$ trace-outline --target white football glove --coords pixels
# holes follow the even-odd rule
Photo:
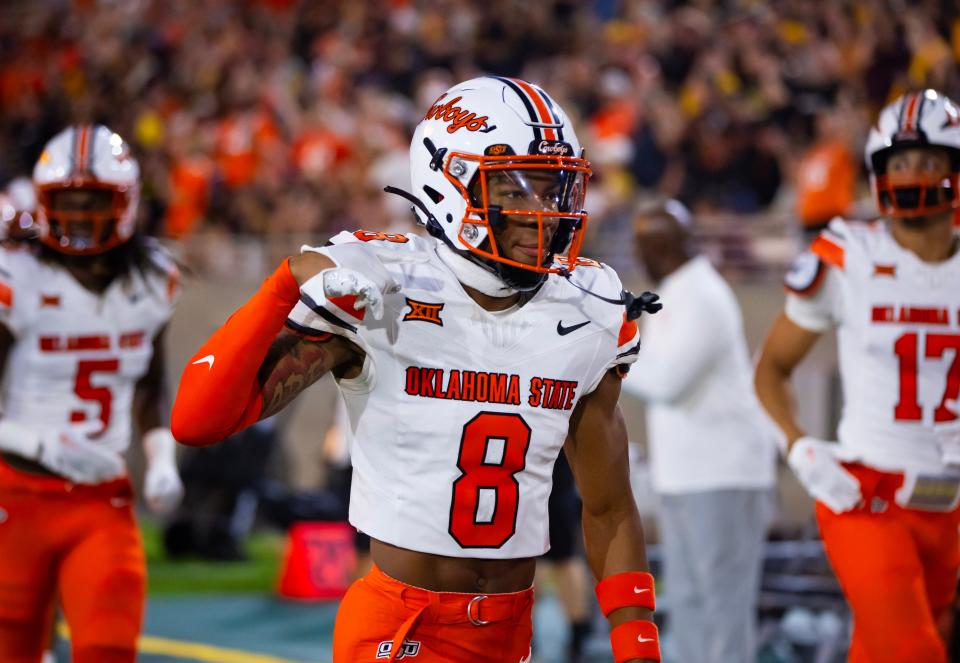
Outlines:
[[[28,426],[4,418],[0,423],[0,448],[37,461],[51,471],[77,484],[95,484],[123,476],[126,470],[125,462],[119,454],[89,439],[89,435],[102,429],[102,421],[91,421],[67,425],[61,428]]]
[[[391,277],[375,281],[360,273],[348,268],[335,268],[326,270],[319,275],[322,280],[323,291],[327,298],[355,295],[357,299],[353,307],[358,311],[368,309],[374,320],[382,319],[384,306],[383,301],[384,295],[393,294],[399,290],[399,284]],[[306,291],[312,279],[305,284],[302,290]]]
[[[175,451],[176,443],[169,429],[165,428],[156,428],[147,432],[143,437],[144,450],[147,461],[147,467],[144,477],[144,498],[151,511],[158,515],[164,515],[173,511],[180,503],[184,494],[184,488],[177,468]]]
[[[795,441],[791,448],[787,457],[788,463],[803,486],[812,497],[822,502],[835,513],[842,513],[855,508],[862,499],[859,481],[841,465],[835,456],[837,444],[805,436]]]
[[[384,264],[425,262],[429,258],[425,254],[417,252],[379,250],[366,244],[356,243],[336,244],[330,252],[322,251],[339,266],[322,271],[305,282],[300,290],[320,305],[329,298],[353,295],[357,297],[354,307],[359,312],[356,318],[363,318],[363,310],[368,310],[375,320],[382,319],[384,311],[384,296],[398,292],[401,286],[386,268]],[[310,246],[302,246],[300,251],[318,251]]]

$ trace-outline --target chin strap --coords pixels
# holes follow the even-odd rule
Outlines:
[[[448,244],[448,240],[443,235],[438,254],[455,273],[461,282],[490,296],[503,297],[519,292],[504,284],[500,278],[476,264],[457,254]],[[625,306],[627,320],[637,320],[643,313],[656,314],[663,306],[657,294],[647,291],[638,296],[625,289],[622,290],[618,299],[609,298],[590,291],[573,282],[569,271],[563,268],[559,273],[574,287],[607,303]],[[393,186],[385,186],[384,192],[398,195],[410,202],[439,228],[439,223],[424,203],[411,193]],[[427,223],[428,231],[431,224]]]
[[[570,284],[581,291],[610,304],[625,306],[627,320],[634,320],[639,318],[643,313],[654,314],[661,310],[664,305],[658,301],[660,296],[648,290],[638,296],[626,289],[622,290],[618,299],[606,297],[593,292],[573,282],[569,270],[563,269],[559,272]]]
[[[384,191],[401,197],[413,204],[416,209],[420,210],[428,221],[427,226],[428,232],[439,239],[438,246],[438,254],[441,259],[454,273],[460,282],[486,295],[493,297],[509,297],[521,291],[508,285],[496,274],[473,261],[461,255],[451,246],[450,241],[443,232],[436,218],[425,204],[414,195],[402,189],[391,186],[385,186]]]
[[[506,297],[514,295],[519,291],[511,287],[495,274],[456,252],[443,242],[438,242],[437,253],[444,264],[453,271],[458,280],[462,283],[486,295],[493,297]]]
[[[397,195],[413,204],[415,208],[420,210],[428,221],[433,221],[439,228],[439,222],[426,205],[421,200],[411,193],[397,187],[387,185],[382,190],[387,193]]]

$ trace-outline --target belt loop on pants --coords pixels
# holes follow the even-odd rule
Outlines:
[[[478,595],[471,598],[466,607],[467,619],[475,626],[484,626],[489,624],[492,622],[480,619],[480,602],[488,598],[486,595]],[[474,615],[476,612],[476,618]]]
[[[399,630],[394,635],[391,647],[390,656],[387,663],[393,663],[404,649],[404,643],[408,634],[411,632],[425,611],[429,609],[431,605],[427,604],[422,607],[411,615],[401,626]]]

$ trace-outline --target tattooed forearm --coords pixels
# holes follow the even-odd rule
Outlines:
[[[336,341],[332,338],[325,341],[308,341],[292,333],[284,332],[279,335],[270,348],[258,375],[264,399],[264,406],[260,418],[265,418],[274,414],[291,402],[297,395],[335,367],[342,353],[338,353]]]

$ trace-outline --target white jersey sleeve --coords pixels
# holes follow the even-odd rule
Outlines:
[[[825,332],[837,325],[840,318],[842,301],[840,276],[833,267],[826,266],[822,282],[814,292],[804,295],[788,291],[785,302],[785,314],[792,322],[805,329],[815,332]]]
[[[15,337],[19,337],[31,323],[37,310],[36,301],[37,295],[37,261],[32,251],[25,247],[12,247],[0,246],[0,323],[6,326]]]
[[[168,320],[171,316],[182,294],[182,276],[178,263],[171,253],[161,244],[153,238],[146,239],[148,255],[151,268],[143,276],[148,284],[152,299],[155,305],[155,314]]]
[[[608,345],[605,349],[606,359],[584,389],[584,394],[592,393],[609,370],[619,366],[623,375],[636,360],[641,346],[639,326],[636,320],[627,320],[624,307],[609,304],[588,295],[584,295],[589,304],[596,321],[605,331],[609,339]],[[623,287],[618,275],[612,268],[604,264],[584,259],[572,274],[571,279],[580,286],[609,298],[615,298],[621,295]]]
[[[365,311],[358,311],[353,306],[354,296],[331,298],[324,302],[317,302],[303,294],[300,300],[290,313],[286,324],[289,329],[308,338],[318,337],[328,334],[343,336],[365,349],[364,341],[357,328],[365,316]],[[346,245],[367,245],[371,242],[376,242],[376,251],[380,253],[389,252],[423,253],[432,249],[432,244],[416,236],[359,230],[354,232],[343,231],[332,238],[325,246],[317,247],[307,245],[301,246],[301,252],[318,252],[330,258],[336,265],[363,273],[365,265],[353,264],[356,254],[351,251],[342,251],[337,248]]]
[[[815,332],[824,332],[838,325],[843,314],[842,273],[845,263],[846,231],[842,221],[836,220],[819,235],[808,250],[800,254],[794,261],[784,279],[784,285],[786,290],[785,313],[790,320],[802,328]]]

